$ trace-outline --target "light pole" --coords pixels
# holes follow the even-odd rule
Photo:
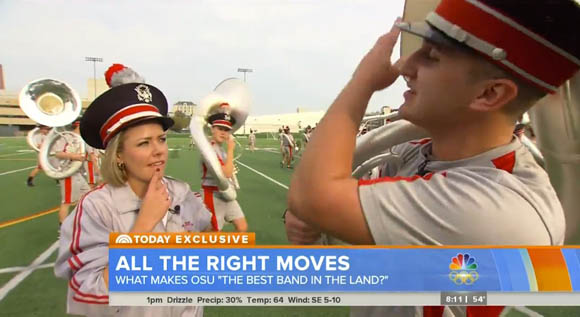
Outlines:
[[[253,69],[245,68],[238,68],[238,70],[236,71],[244,73],[244,82],[246,82],[246,73],[251,72],[253,72]],[[243,126],[243,132],[245,135],[245,123]]]
[[[238,68],[238,70],[236,71],[244,73],[244,83],[246,80],[246,73],[251,72],[253,72],[253,69],[245,68]]]
[[[96,99],[97,90],[96,85],[96,62],[103,62],[103,59],[99,57],[85,57],[85,61],[93,62],[94,70],[94,77],[93,75],[94,83],[94,99],[92,100]]]

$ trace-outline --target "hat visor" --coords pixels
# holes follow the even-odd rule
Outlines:
[[[400,22],[395,25],[402,31],[409,33],[420,37],[430,42],[437,44],[446,45],[450,45],[454,44],[454,40],[448,37],[443,33],[435,28],[425,21],[419,22]]]
[[[227,128],[229,130],[233,129],[231,128],[233,127],[224,124],[216,123],[217,124],[212,124],[212,127],[219,127],[217,126]]]

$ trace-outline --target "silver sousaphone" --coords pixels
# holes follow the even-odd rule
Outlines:
[[[34,151],[39,152],[40,152],[40,148],[46,136],[42,134],[41,129],[42,128],[36,127],[34,128],[28,132],[27,137],[26,136],[27,143]]]
[[[28,83],[21,91],[19,97],[19,103],[22,110],[29,118],[38,123],[52,128],[46,136],[39,149],[39,162],[47,176],[57,179],[69,177],[78,171],[84,163],[80,161],[62,160],[54,157],[54,153],[63,149],[52,149],[58,140],[63,139],[67,142],[67,152],[76,152],[82,154],[86,153],[85,144],[80,136],[63,128],[74,121],[79,115],[82,109],[82,104],[79,96],[70,86],[63,82],[53,79],[40,79]],[[39,132],[37,127],[28,134],[31,139]]]
[[[218,181],[218,188],[224,200],[231,201],[236,199],[236,189],[240,189],[235,172],[231,180],[225,177],[216,155],[202,129],[207,125],[207,118],[218,111],[222,103],[229,103],[231,111],[230,115],[236,120],[231,131],[232,134],[244,125],[247,118],[252,100],[251,95],[247,86],[242,80],[235,78],[228,78],[219,83],[213,91],[200,102],[200,109],[192,118],[190,125],[190,129],[192,136],[204,159],[207,164],[208,172],[215,176]]]

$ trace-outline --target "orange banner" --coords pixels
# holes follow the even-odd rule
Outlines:
[[[162,233],[110,233],[109,244],[110,248],[180,248],[203,247],[214,246],[218,247],[231,246],[239,247],[240,246],[251,246],[255,245],[255,233],[212,232],[194,233],[187,232],[175,233],[164,232]]]

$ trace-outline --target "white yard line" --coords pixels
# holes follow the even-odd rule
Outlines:
[[[47,259],[51,256],[58,247],[58,241],[55,241],[52,245],[41,254],[24,270],[19,273],[15,276],[3,286],[0,289],[0,302],[4,299],[10,291],[17,287],[23,280],[35,270]]]
[[[280,151],[275,149],[269,148],[258,148],[255,150],[259,150],[267,152],[281,155]],[[301,158],[301,154],[295,154],[294,156],[298,158]]]
[[[0,176],[6,175],[18,172],[27,170],[32,169],[36,167],[36,165],[35,165],[33,166],[32,166],[16,170],[9,171],[1,173],[0,172]]]
[[[31,152],[23,152],[7,154],[0,155],[0,158],[16,156],[21,155],[30,154],[35,152],[33,151],[29,151]]]
[[[264,177],[265,178],[282,187],[286,189],[288,189],[288,186],[285,185],[272,178],[261,172],[256,170],[249,166],[239,161],[237,161],[237,163],[245,167],[259,175]]]
[[[0,269],[0,274],[18,272],[20,272],[25,270],[29,268],[27,267],[10,267],[6,268]],[[34,267],[34,269],[41,269],[46,268],[53,267],[55,263],[53,262],[54,263],[50,263],[42,264],[38,266]]]

